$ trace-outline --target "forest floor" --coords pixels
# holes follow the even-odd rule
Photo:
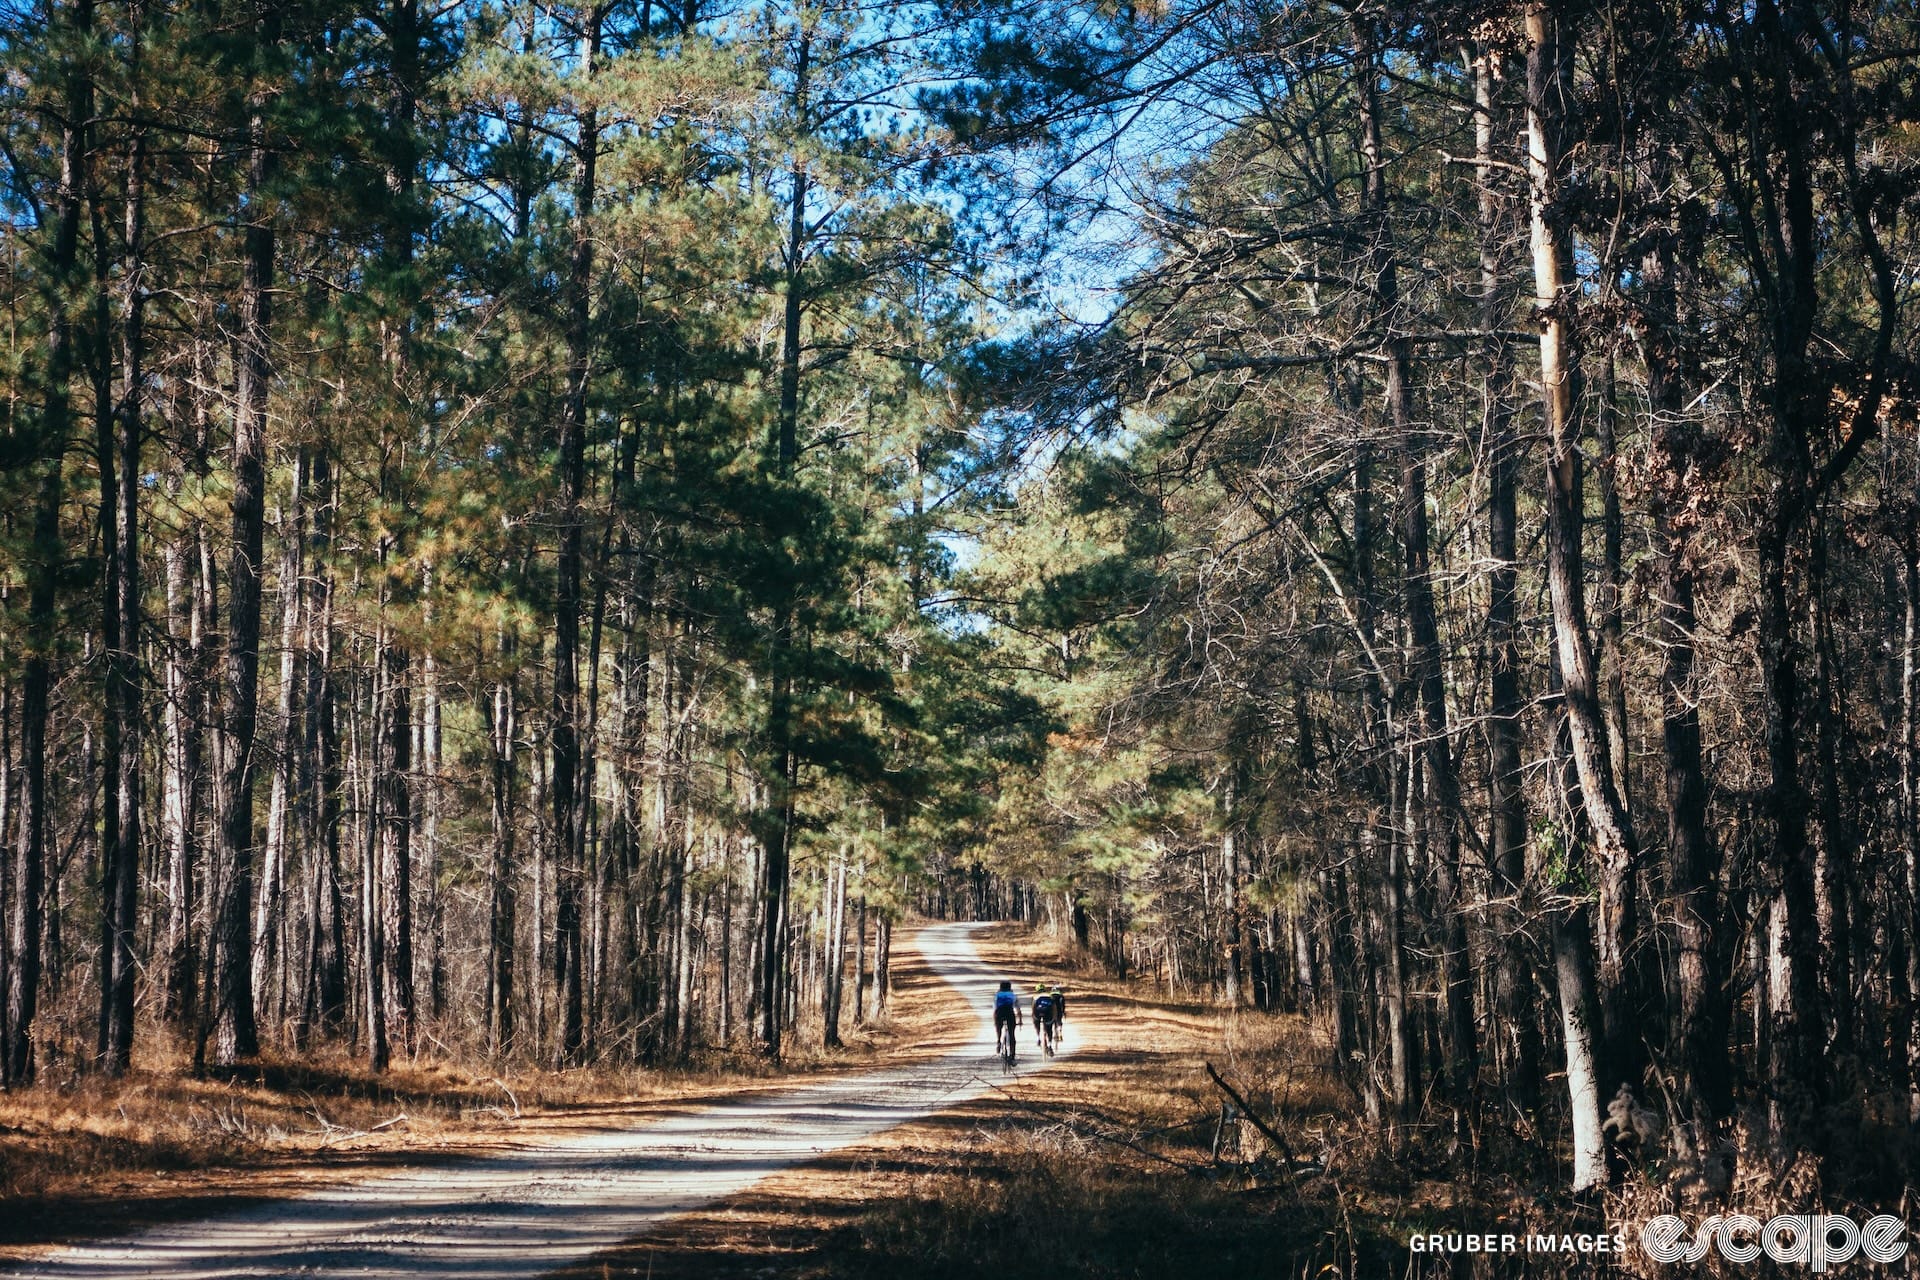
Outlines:
[[[803,1061],[777,1082],[743,1069],[637,1074],[621,1081],[575,1075],[485,1079],[429,1067],[394,1072],[376,1085],[353,1071],[271,1069],[256,1081],[197,1085],[156,1071],[118,1088],[82,1081],[0,1101],[0,1258],[23,1262],[62,1241],[126,1235],[167,1223],[295,1221],[275,1201],[354,1201],[354,1248],[327,1254],[319,1275],[389,1252],[387,1214],[441,1208],[447,1185],[489,1166],[578,1197],[595,1176],[578,1153],[637,1132],[679,1134],[675,1160],[696,1149],[729,1166],[630,1232],[581,1228],[549,1254],[519,1248],[500,1265],[396,1266],[393,1274],[530,1275],[546,1270],[570,1280],[851,1276],[1314,1276],[1329,1264],[1350,1275],[1404,1273],[1406,1227],[1444,1209],[1444,1179],[1345,1144],[1354,1105],[1325,1069],[1325,1051],[1300,1019],[1226,1016],[1216,1007],[1162,998],[1142,983],[1104,979],[1049,940],[995,926],[969,933],[981,956],[969,984],[993,974],[1065,983],[1071,995],[1067,1050],[1049,1069],[1002,1079],[981,1051],[969,1003],[902,931],[892,1015],[840,1054]],[[46,1275],[220,1275],[218,1229],[174,1225],[141,1237],[209,1255],[161,1273],[139,1252]],[[806,1154],[748,1165],[724,1135],[793,1127]],[[1209,1062],[1273,1125],[1290,1157],[1238,1119],[1224,1124]],[[633,1210],[631,1187],[606,1182],[588,1208]],[[185,1138],[143,1136],[159,1115],[187,1128]],[[369,1216],[369,1194],[391,1196],[393,1209]],[[1040,1066],[1029,1041],[1022,1068]],[[503,1183],[473,1193],[497,1198]]]

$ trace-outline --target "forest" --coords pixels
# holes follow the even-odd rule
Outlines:
[[[1064,936],[1112,972],[1236,1009],[1311,1018],[1329,1070],[1387,1140],[1524,1153],[1544,1182],[1586,1192],[1651,1159],[1721,1193],[1744,1162],[1795,1157],[1829,1188],[1897,1189],[1913,1176],[1920,1101],[1920,13],[1899,0],[590,0],[11,0],[0,11],[4,378],[0,441],[0,1085],[146,1069],[221,1073],[273,1055],[654,1066],[722,1050],[776,1058],[885,1014],[893,927],[909,916],[1023,920]]]

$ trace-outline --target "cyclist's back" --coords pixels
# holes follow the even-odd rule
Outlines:
[[[1022,1011],[1018,994],[1014,990],[1010,980],[1001,980],[994,1001],[994,1025],[997,1039],[1003,1027],[1007,1029],[1009,1034],[1020,1024]]]
[[[1036,1042],[1043,1048],[1050,1048],[1049,1041],[1057,1026],[1057,1017],[1054,999],[1046,990],[1044,986],[1037,986],[1032,1001],[1032,1016],[1036,1031]]]

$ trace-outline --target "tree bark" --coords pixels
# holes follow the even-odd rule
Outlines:
[[[202,589],[195,572],[196,548],[205,531],[192,524],[165,547],[167,629],[162,769],[163,781],[162,818],[167,859],[166,920],[159,958],[165,1020],[185,1027],[196,1004],[193,921],[200,852],[198,818],[204,793],[201,771],[204,713],[204,653],[208,643],[199,623],[204,612],[197,599]]]
[[[561,1018],[560,1057],[567,1065],[580,1062],[585,1045],[583,915],[585,812],[582,793],[592,780],[582,776],[582,712],[579,678],[584,541],[585,447],[592,362],[591,298],[594,263],[593,220],[597,190],[599,123],[596,107],[582,104],[577,113],[572,242],[566,291],[567,386],[562,406],[558,443],[561,502],[555,602],[554,672],[552,701],[550,798],[552,802],[556,913],[553,964]],[[584,87],[592,81],[600,44],[605,9],[596,2],[576,12],[579,64],[576,71]]]
[[[324,449],[309,449],[306,467],[311,491],[308,564],[303,583],[309,599],[304,609],[307,623],[302,639],[306,706],[302,720],[314,773],[307,796],[308,847],[314,859],[314,908],[306,982],[310,985],[309,1024],[335,1032],[346,1023],[350,1002],[347,971],[346,912],[341,877],[342,775],[336,691],[338,677],[332,660],[338,642],[334,620],[333,519],[336,502],[330,457]]]
[[[515,1036],[513,989],[518,886],[515,841],[515,747],[518,733],[515,683],[511,674],[514,650],[511,639],[503,634],[499,643],[501,671],[483,702],[489,745],[489,766],[493,844],[490,874],[488,961],[487,965],[488,1037],[493,1053],[503,1056],[513,1052]]]
[[[1508,1095],[1523,1114],[1535,1112],[1540,1104],[1541,1047],[1531,999],[1532,984],[1520,894],[1526,877],[1527,824],[1521,749],[1523,707],[1515,598],[1518,578],[1517,490],[1522,451],[1513,429],[1512,351],[1505,339],[1492,340],[1483,388],[1483,426],[1488,454],[1488,553],[1490,561],[1487,631],[1490,706],[1486,722],[1491,816],[1488,867],[1490,894],[1503,903],[1494,916],[1499,934],[1496,987],[1498,1021],[1512,1053],[1506,1077]],[[1478,183],[1480,324],[1490,334],[1502,327],[1503,223],[1495,166],[1497,51],[1483,47],[1473,59],[1476,103],[1476,155],[1482,172]]]
[[[368,1068],[375,1073],[385,1072],[391,1063],[386,968],[390,955],[387,933],[388,910],[384,902],[387,882],[383,874],[381,851],[384,834],[385,788],[375,781],[381,771],[383,729],[389,724],[389,666],[376,658],[369,675],[373,686],[372,706],[365,722],[366,796],[364,825],[356,835],[360,856],[360,895],[361,969],[359,998],[361,1002]]]
[[[770,697],[768,715],[765,863],[760,948],[760,987],[770,995],[762,1007],[759,1040],[765,1055],[779,1057],[783,1027],[778,1002],[770,997],[786,980],[791,848],[797,764],[794,751],[793,720],[796,583],[785,580],[774,587],[779,592],[769,656]],[[783,486],[791,484],[797,463],[799,404],[805,299],[803,281],[809,178],[805,160],[797,159],[792,166],[783,267],[785,287],[779,393],[773,460],[775,479]],[[804,116],[810,99],[811,34],[803,29],[796,46],[792,105],[796,115]]]
[[[1571,98],[1570,53],[1552,4],[1535,2],[1526,9],[1528,48],[1528,168],[1531,181],[1531,241],[1539,325],[1543,411],[1548,442],[1548,573],[1556,654],[1561,668],[1570,753],[1576,771],[1599,882],[1597,963],[1603,1046],[1597,1054],[1604,1088],[1617,1078],[1637,1085],[1643,1058],[1639,1045],[1644,995],[1636,952],[1636,844],[1632,824],[1616,785],[1586,611],[1582,554],[1583,482],[1577,416],[1579,373],[1572,312],[1579,290],[1573,274],[1571,241],[1559,203],[1563,114]]]
[[[285,982],[278,971],[284,962],[286,919],[286,887],[292,826],[293,761],[300,745],[296,711],[298,704],[297,683],[303,673],[297,658],[305,628],[302,565],[305,538],[303,507],[306,457],[303,450],[295,462],[287,509],[282,513],[280,582],[281,614],[281,653],[274,726],[277,748],[272,763],[267,829],[252,930],[253,1001],[257,1012],[267,1014],[277,998],[283,1012],[286,997]]]
[[[1731,1113],[1732,1100],[1727,1044],[1732,1012],[1727,990],[1731,937],[1724,922],[1718,882],[1722,854],[1708,823],[1708,802],[1694,674],[1696,554],[1693,544],[1698,518],[1692,498],[1705,482],[1697,459],[1698,427],[1686,414],[1674,277],[1676,257],[1670,234],[1662,234],[1641,266],[1645,311],[1641,349],[1647,373],[1650,412],[1650,502],[1658,560],[1658,638],[1663,657],[1660,677],[1664,789],[1667,813],[1668,875],[1679,946],[1676,970],[1677,1024],[1672,1057],[1686,1107],[1703,1132]]]
[[[250,921],[255,855],[254,809],[265,492],[269,426],[267,411],[272,374],[271,307],[276,239],[267,191],[273,159],[265,118],[271,89],[257,80],[248,91],[247,168],[240,219],[245,224],[232,450],[233,481],[223,748],[224,789],[214,919],[215,980],[213,1020],[216,1060],[225,1066],[258,1054],[258,1039],[252,996]],[[270,48],[278,42],[280,9],[257,0],[255,15],[259,45]]]
[[[1624,614],[1626,575],[1624,569],[1624,521],[1617,478],[1622,464],[1618,443],[1619,414],[1616,381],[1616,358],[1609,351],[1602,363],[1599,393],[1596,397],[1596,443],[1599,454],[1597,473],[1601,502],[1602,573],[1596,596],[1599,616],[1596,659],[1599,672],[1602,719],[1606,731],[1611,771],[1623,810],[1631,815],[1630,750],[1624,651]]]
[[[376,724],[377,742],[372,752],[379,778],[379,873],[383,882],[380,895],[384,917],[382,933],[387,949],[383,964],[386,1033],[411,1057],[417,1050],[417,1013],[413,966],[412,854],[413,824],[410,779],[412,769],[411,656],[391,633],[390,625],[383,622],[374,660],[384,679],[383,717]]]
[[[1425,456],[1414,432],[1409,346],[1404,338],[1392,337],[1386,345],[1385,400],[1401,466],[1400,515],[1403,553],[1402,600],[1408,625],[1410,675],[1417,695],[1422,759],[1440,811],[1441,855],[1435,864],[1443,983],[1450,1054],[1449,1086],[1456,1099],[1468,1096],[1476,1071],[1477,1043],[1459,865],[1461,807],[1445,702],[1445,674],[1433,601]],[[1362,79],[1358,87],[1362,149],[1367,165],[1363,194],[1373,230],[1370,272],[1376,304],[1394,325],[1401,306],[1391,208],[1376,88],[1380,68],[1372,34],[1364,17],[1353,24]]]
[[[145,342],[144,328],[145,132],[137,125],[129,145],[125,190],[119,340],[121,395],[107,416],[112,428],[101,471],[103,510],[113,509],[105,625],[107,639],[106,737],[111,741],[111,819],[103,825],[102,980],[99,1052],[108,1073],[122,1074],[131,1066],[134,1035],[137,907],[142,838],[142,707],[144,691],[139,657],[142,620],[139,533]],[[129,109],[136,118],[141,112],[144,4],[133,0],[127,14]],[[99,263],[106,262],[106,245],[96,246]]]
[[[847,850],[842,848],[828,886],[829,893],[825,948],[825,968],[822,985],[824,1030],[823,1037],[826,1047],[836,1048],[842,1045],[840,1030],[844,974],[847,894]]]

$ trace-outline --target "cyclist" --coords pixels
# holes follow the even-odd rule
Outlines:
[[[1016,1030],[1022,1023],[1022,1012],[1020,999],[1010,980],[1001,980],[994,1002],[994,1022],[997,1050],[1003,1043],[1010,1048],[1016,1037]]]
[[[1067,1001],[1061,985],[1054,985],[1051,990],[1053,1017],[1055,1026],[1056,1040],[1063,1034],[1066,1015]]]
[[[1057,1023],[1054,998],[1044,985],[1036,985],[1032,1005],[1033,1020],[1036,1030],[1036,1043],[1044,1052],[1051,1053]]]

